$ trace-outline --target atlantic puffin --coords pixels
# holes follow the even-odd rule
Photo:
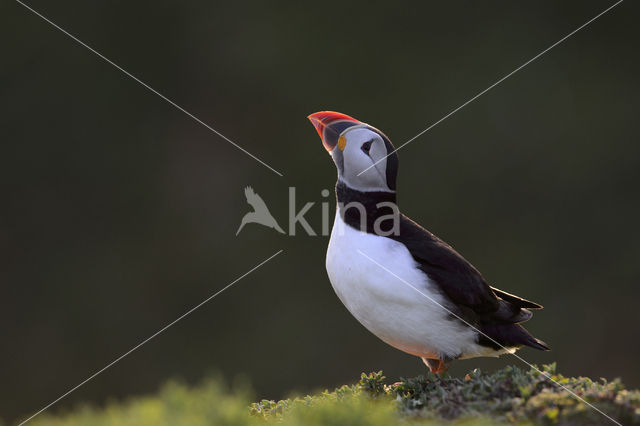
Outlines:
[[[378,129],[344,114],[330,111],[321,111],[308,116],[337,167],[336,193],[338,205],[326,257],[326,270],[334,291],[351,314],[366,328],[384,342],[409,354],[420,357],[433,373],[443,373],[453,360],[512,353],[523,346],[549,351],[547,344],[532,336],[521,324],[532,317],[531,310],[542,309],[541,305],[490,286],[476,268],[449,245],[399,211],[396,196],[396,181],[398,170],[398,156],[389,138]]]

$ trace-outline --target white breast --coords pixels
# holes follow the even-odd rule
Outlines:
[[[476,331],[451,318],[450,313],[437,304],[447,306],[448,302],[439,292],[436,285],[421,271],[405,246],[401,243],[388,238],[361,232],[345,224],[340,215],[336,214],[326,259],[326,266],[330,281],[338,297],[357,320],[379,338],[398,349],[417,356],[439,358],[444,357],[470,357],[489,354],[486,348],[476,344]],[[363,252],[402,279],[396,277],[358,252]],[[422,295],[410,286],[418,289],[429,297]]]

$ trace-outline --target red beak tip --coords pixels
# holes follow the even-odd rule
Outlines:
[[[329,136],[324,134],[326,128],[337,122],[342,122],[346,121],[356,123],[356,124],[361,122],[345,114],[332,111],[321,111],[311,114],[307,117],[311,122],[318,133],[327,151],[331,153],[337,142],[337,136],[333,134]]]

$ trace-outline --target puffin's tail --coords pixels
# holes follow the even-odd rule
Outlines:
[[[482,345],[491,347],[497,350],[503,347],[511,347],[528,346],[538,350],[549,351],[550,349],[547,344],[531,335],[525,328],[518,324],[491,324],[489,325],[483,325],[480,329],[484,335],[480,334],[478,343]]]

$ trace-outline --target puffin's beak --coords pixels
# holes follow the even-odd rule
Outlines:
[[[340,146],[339,141],[340,133],[347,128],[355,125],[362,124],[361,122],[347,115],[341,113],[330,111],[322,111],[311,114],[307,117],[314,126],[320,137],[326,150],[330,153],[338,144],[340,149],[344,149],[344,145]]]

